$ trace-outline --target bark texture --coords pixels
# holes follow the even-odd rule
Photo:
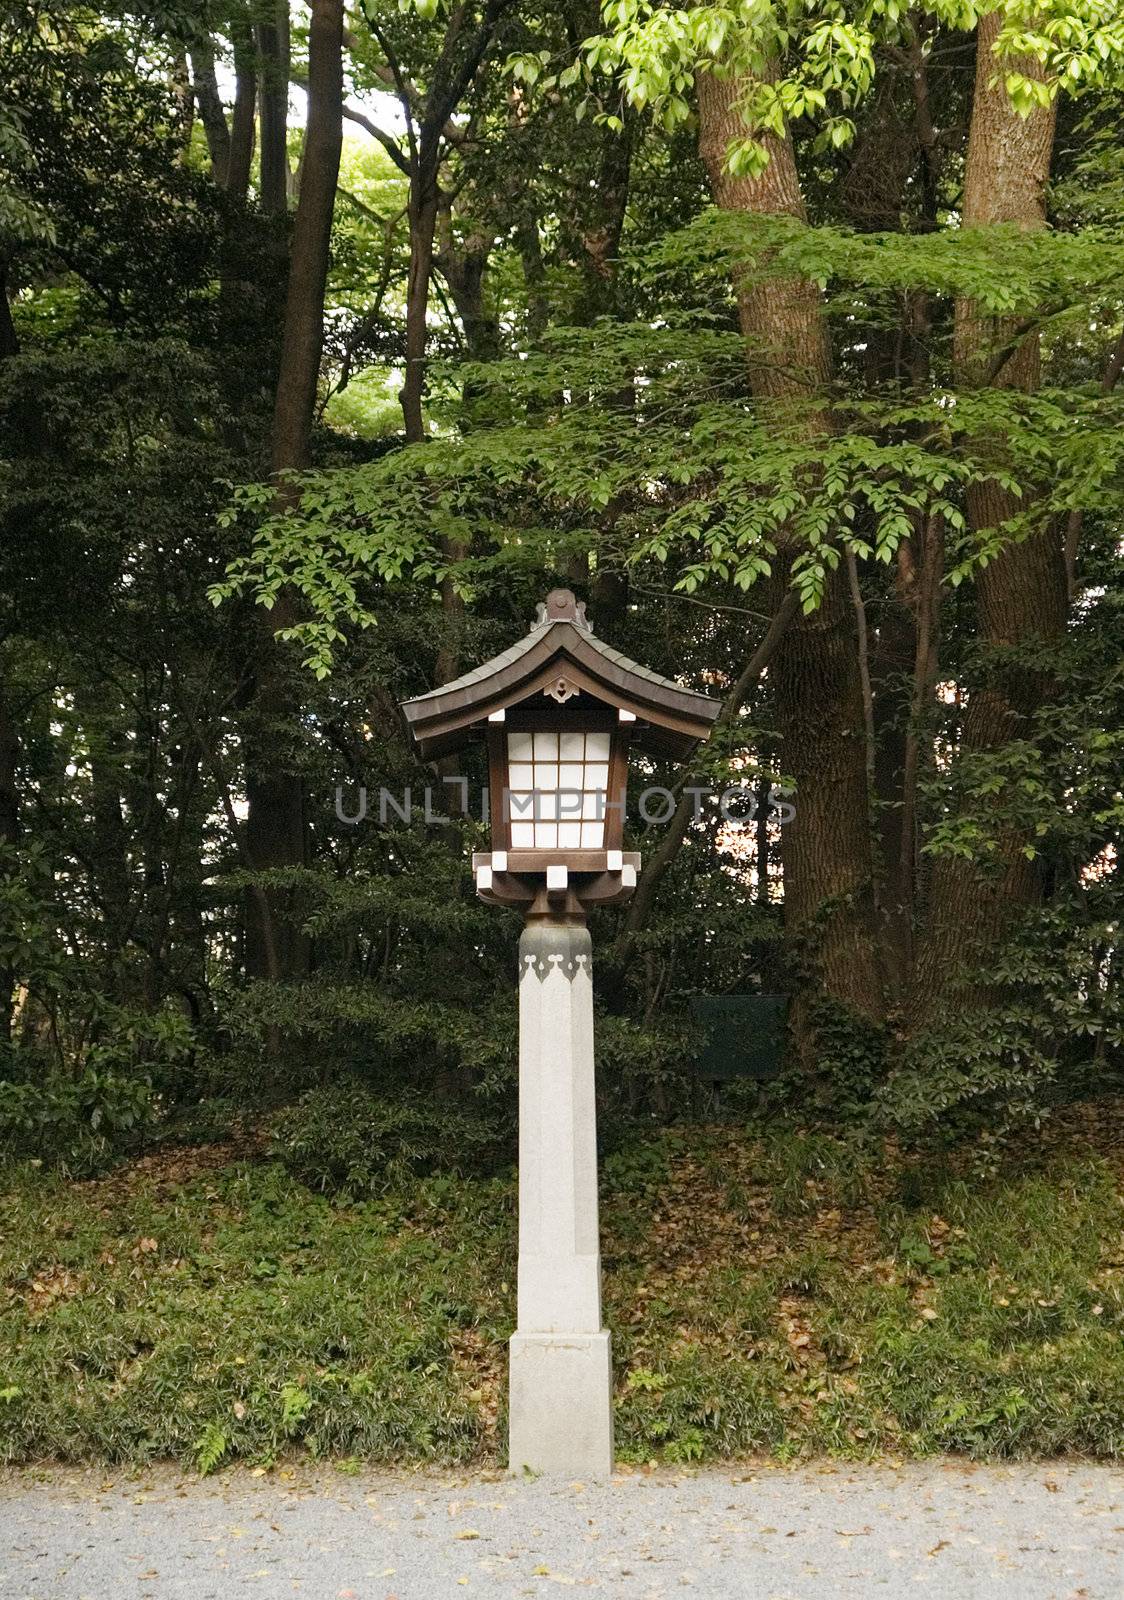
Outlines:
[[[309,39],[309,92],[303,180],[294,224],[281,361],[275,402],[272,467],[276,475],[307,467],[323,340],[324,298],[329,260],[329,244],[342,141],[342,0],[313,0]],[[289,750],[298,709],[278,645],[266,639],[245,750],[248,805],[246,845],[254,871],[303,865],[307,851],[303,780]],[[247,900],[247,969],[252,976],[286,977],[301,972],[308,957],[304,939],[286,916],[288,896],[273,889]],[[275,631],[292,624],[296,614],[292,596],[282,594],[270,618]],[[282,481],[278,495],[288,493]]]
[[[1019,116],[1006,93],[1002,75],[1013,66],[1028,76],[1042,76],[1033,59],[998,62],[992,51],[1003,17],[1001,10],[981,19],[978,30],[975,90],[966,164],[962,216],[966,228],[1006,224],[1032,231],[1045,225],[1045,192],[1050,170],[1055,124],[1054,107]],[[948,982],[966,948],[1000,937],[1013,912],[1035,902],[1041,893],[1037,867],[1023,852],[1024,839],[1011,833],[1004,837],[998,870],[984,875],[970,863],[941,859],[934,867],[927,934],[919,954],[915,1007],[922,1015]],[[1063,531],[1054,524],[1009,547],[977,574],[975,586],[979,639],[984,645],[998,648],[1059,639],[1065,630],[1068,605]],[[960,743],[964,755],[994,750],[1026,731],[1029,716],[1050,692],[1049,680],[1035,668],[1016,663],[994,668],[987,681],[970,688]],[[954,362],[958,385],[968,389],[985,383],[1030,391],[1038,385],[1040,366],[1039,336],[1031,334],[997,365],[995,353],[1013,338],[1011,327],[984,315],[972,300],[961,299],[955,313]],[[995,528],[1027,505],[993,480],[969,489],[968,513],[974,532]],[[1001,467],[1005,461],[1005,440],[997,436],[977,442]]]
[[[294,223],[281,360],[275,406],[272,460],[274,473],[307,466],[323,340],[324,300],[328,272],[330,236],[342,145],[342,46],[343,0],[314,0],[311,13],[308,112],[301,190]]]
[[[782,765],[797,779],[796,818],[781,832],[786,932],[799,959],[808,960],[828,996],[873,1017],[882,1013],[883,993],[873,929],[872,901],[873,865],[868,805],[862,686],[845,575],[841,569],[830,581],[820,609],[798,619],[786,635],[770,672],[775,688]],[[750,345],[750,382],[759,401],[776,407],[780,424],[805,430],[809,440],[831,428],[829,416],[813,402],[826,393],[831,376],[830,346],[818,289],[805,279],[746,280],[736,283],[741,327]],[[726,210],[803,219],[806,213],[791,139],[765,136],[770,160],[760,178],[736,177],[726,169],[729,146],[746,131],[737,106],[744,87],[737,79],[703,75],[699,79],[700,149],[716,202]],[[781,547],[773,582],[778,605],[796,549]]]
[[[231,138],[217,82],[213,45],[209,39],[192,50],[190,58],[195,99],[205,134],[214,178],[219,185],[225,187],[228,180]]]
[[[286,213],[288,194],[287,125],[289,70],[289,14],[287,0],[274,0],[266,19],[257,24],[255,31],[259,61],[260,197],[263,210],[271,216],[282,216]]]
[[[257,92],[257,77],[251,28],[246,20],[238,19],[231,27],[236,79],[235,96],[231,119],[229,152],[226,181],[227,192],[237,201],[245,201],[248,191],[255,141],[255,112]]]

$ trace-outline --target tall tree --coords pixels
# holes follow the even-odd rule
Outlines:
[[[463,140],[463,132],[453,120],[491,48],[500,20],[514,0],[485,0],[475,21],[468,4],[452,4],[424,90],[412,82],[386,27],[381,26],[371,8],[363,12],[384,59],[383,66],[398,97],[406,129],[406,152],[384,134],[379,137],[409,181],[407,212],[410,248],[405,311],[404,377],[400,395],[406,443],[417,444],[427,438],[424,411],[429,309],[441,199],[440,176],[443,158]],[[452,577],[444,578],[441,588],[447,627],[438,662],[438,678],[448,679],[458,671],[464,605]],[[446,548],[449,559],[455,561],[465,552],[454,540]]]
[[[1054,643],[1064,634],[1068,604],[1063,529],[1053,517],[1027,537],[1007,541],[976,575],[975,596],[980,644],[1009,658],[999,665],[994,654],[987,679],[971,686],[963,722],[962,755],[971,761],[1029,733],[1032,714],[1050,690],[1049,674],[1025,655],[1032,642]],[[996,59],[995,49],[1004,14],[999,9],[980,19],[976,39],[976,75],[964,177],[962,223],[966,229],[1006,225],[1029,231],[1043,229],[1056,121],[1056,100],[1020,115],[1007,92],[1005,74],[1017,70],[1033,81],[1044,82],[1043,66],[1034,57]],[[1037,901],[1041,887],[1040,870],[1019,831],[1005,830],[1002,871],[983,874],[963,860],[941,857],[934,869],[926,934],[919,954],[916,1004],[924,1011],[956,973],[961,954],[1001,936],[1013,912]],[[1032,392],[1039,384],[1041,357],[1038,331],[1022,335],[1011,320],[985,316],[970,296],[960,296],[955,309],[954,366],[958,385],[971,392],[988,386]],[[966,504],[974,533],[982,540],[1026,509],[1036,490],[1028,482],[1018,494],[996,478],[969,487]],[[979,441],[999,473],[1009,464],[1001,435]]]
[[[811,961],[827,995],[872,1017],[882,1014],[883,992],[872,919],[873,866],[863,731],[863,695],[845,578],[841,569],[830,578],[821,605],[801,615],[780,645],[772,670],[785,767],[796,780],[796,819],[783,833],[784,905],[788,935]],[[757,277],[736,285],[741,329],[749,344],[751,387],[759,403],[772,409],[780,427],[801,432],[810,442],[832,427],[826,402],[832,367],[829,336],[817,287],[803,278]],[[791,136],[765,135],[768,163],[758,176],[738,176],[730,171],[730,150],[746,130],[740,108],[750,86],[744,73],[701,72],[698,81],[700,147],[716,201],[723,209],[766,217],[807,218]],[[797,548],[788,540],[780,549],[771,587],[775,610],[779,607]]]
[[[308,116],[300,193],[294,222],[280,367],[275,400],[271,463],[282,504],[290,493],[285,474],[307,467],[324,335],[324,304],[332,223],[342,143],[343,71],[343,0],[313,0],[309,38]],[[248,807],[245,844],[255,872],[303,865],[307,857],[304,782],[291,747],[296,713],[283,646],[274,637],[264,641],[245,749]],[[292,898],[272,887],[247,898],[247,970],[255,976],[288,977],[302,970],[306,954],[304,941],[286,913]],[[280,599],[271,618],[275,636],[296,621],[296,601],[288,591]]]
[[[268,215],[283,216],[287,208],[289,178],[287,139],[290,57],[290,24],[288,0],[267,0],[261,19],[255,27],[258,60],[260,196],[262,207]]]

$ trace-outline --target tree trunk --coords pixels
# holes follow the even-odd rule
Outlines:
[[[992,50],[1004,13],[998,10],[981,19],[978,29],[975,91],[964,184],[963,223],[968,228],[1012,223],[1027,231],[1043,227],[1055,123],[1054,106],[1019,116],[1006,93]],[[984,875],[968,862],[942,857],[934,866],[928,933],[918,959],[917,1012],[923,1015],[955,971],[962,955],[1002,936],[1014,911],[1037,902],[1041,888],[1037,866],[1023,853],[1026,840],[1013,834],[1003,838],[999,871]],[[979,640],[986,646],[1001,648],[1059,639],[1066,627],[1067,595],[1063,532],[1054,524],[1007,548],[976,575],[975,592]],[[1041,671],[1013,661],[968,692],[961,745],[965,755],[997,749],[1027,731],[1028,719],[1051,687]],[[1039,381],[1040,349],[1037,334],[1024,339],[996,372],[991,352],[1011,337],[1010,325],[984,315],[970,299],[962,298],[955,309],[954,362],[958,384],[969,389],[989,380],[1002,387],[1032,391]],[[1027,496],[1019,499],[991,480],[968,489],[968,513],[974,532],[992,529],[1027,507]],[[1002,467],[1006,451],[1003,438],[976,441]],[[1002,63],[1003,69],[1041,77],[1041,69],[1030,59]]]
[[[578,321],[590,324],[599,317],[617,314],[620,246],[630,191],[635,115],[626,112],[623,129],[619,133],[608,127],[601,129],[602,150],[596,182],[591,193],[582,193],[589,210],[578,222],[584,289],[577,309]]]
[[[309,85],[304,178],[294,224],[282,352],[275,403],[272,466],[275,475],[307,467],[323,340],[323,321],[330,238],[342,140],[342,0],[313,0],[309,39]],[[254,871],[302,865],[306,858],[306,821],[302,775],[283,751],[299,710],[276,639],[265,640],[246,751],[248,810],[245,837]],[[264,895],[247,898],[247,971],[256,976],[285,977],[300,973],[307,960],[306,943],[295,928],[282,926],[290,897],[271,889]],[[291,625],[297,615],[292,595],[282,594],[270,618],[275,632]],[[283,500],[288,492],[282,481],[277,492]]]
[[[282,352],[275,406],[272,459],[273,473],[307,466],[323,340],[324,308],[331,230],[342,143],[342,0],[314,0],[310,26],[308,114],[302,186],[294,223]]]
[[[209,39],[191,52],[191,64],[195,99],[205,134],[214,178],[221,188],[226,186],[229,171],[231,139],[216,78],[213,45]]]
[[[444,280],[461,324],[468,356],[475,361],[495,360],[500,350],[500,332],[497,314],[487,306],[484,293],[484,280],[495,239],[494,231],[482,226],[471,227],[460,242],[456,238],[452,205],[448,199],[438,207],[436,234],[440,247],[434,258]],[[466,406],[470,405],[472,396],[466,391]]]
[[[872,919],[873,866],[865,751],[863,696],[844,571],[831,577],[819,609],[798,619],[785,638],[772,668],[782,767],[796,779],[796,818],[783,829],[781,843],[786,931],[795,959],[809,964],[827,996],[870,1016],[881,1014],[883,997]],[[830,351],[820,297],[815,285],[803,279],[742,280],[735,283],[742,331],[753,342],[749,381],[759,402],[776,410],[779,426],[804,428],[810,440],[831,427],[826,412],[790,409],[785,403],[826,395],[831,373]],[[700,148],[717,204],[727,210],[805,218],[805,209],[790,138],[764,137],[771,160],[758,178],[733,177],[726,166],[730,142],[746,132],[737,108],[742,88],[737,79],[701,74],[698,81]],[[796,550],[781,544],[772,582],[778,604]],[[803,1009],[795,1007],[794,1024],[799,1042]]]
[[[236,76],[234,105],[232,112],[226,185],[228,194],[237,201],[244,202],[248,193],[255,139],[255,112],[257,93],[257,80],[252,33],[248,22],[241,19],[232,24],[231,31]]]
[[[259,97],[260,147],[260,199],[263,210],[270,216],[284,216],[287,210],[288,176],[287,147],[287,124],[289,73],[289,13],[287,0],[272,0],[273,14],[269,20],[258,23],[255,29],[260,67]]]
[[[770,902],[769,864],[770,860],[769,816],[770,806],[769,798],[771,785],[762,782],[757,791],[757,812],[755,820],[755,867],[757,876],[756,899],[758,905],[766,909]]]
[[[438,209],[438,190],[435,159],[422,151],[411,177],[408,207],[410,255],[406,300],[405,371],[400,397],[406,443],[420,443],[426,437],[423,408],[428,307]]]

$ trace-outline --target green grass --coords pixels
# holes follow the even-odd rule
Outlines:
[[[973,1182],[970,1159],[909,1163],[889,1149],[864,1153],[822,1136],[681,1129],[616,1153],[605,1162],[603,1208],[607,1317],[615,1342],[618,1453],[625,1459],[683,1462],[768,1451],[778,1455],[964,1452],[976,1457],[1076,1451],[1115,1456],[1124,1448],[1124,1228],[1118,1155],[1076,1125],[1041,1148],[1009,1153],[997,1177]],[[266,1464],[296,1449],[351,1462],[492,1461],[502,1452],[505,1342],[514,1321],[514,1189],[511,1180],[430,1179],[365,1203],[332,1203],[264,1159],[215,1167],[185,1152],[88,1184],[69,1184],[28,1166],[3,1174],[0,1191],[0,1458],[136,1461],[167,1455],[207,1470],[234,1459]]]

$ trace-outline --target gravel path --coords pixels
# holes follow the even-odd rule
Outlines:
[[[423,1600],[463,1594],[547,1597],[568,1586],[632,1600],[695,1594],[721,1600],[864,1600],[873,1594],[1016,1600],[1116,1600],[1124,1593],[1124,1468],[1051,1463],[989,1468],[937,1462],[872,1468],[830,1464],[792,1469],[763,1465],[684,1473],[623,1473],[604,1486],[509,1480],[498,1476],[340,1474],[284,1468],[258,1478],[242,1470],[201,1482],[164,1468],[135,1477],[59,1470],[0,1474],[0,1600],[271,1600],[293,1594],[315,1600]]]

